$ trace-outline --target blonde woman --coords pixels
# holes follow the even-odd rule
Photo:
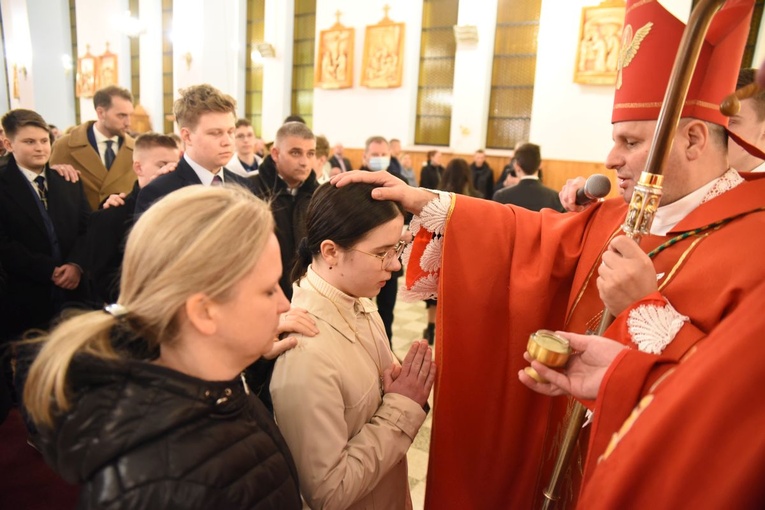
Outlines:
[[[126,247],[118,304],[69,319],[53,330],[32,366],[24,391],[26,407],[39,430],[37,441],[47,462],[69,482],[82,484],[80,508],[235,509],[301,507],[296,470],[286,444],[263,405],[249,389],[243,369],[268,352],[289,346],[275,346],[274,337],[290,323],[279,318],[290,306],[278,284],[281,273],[280,252],[269,207],[244,189],[191,186],[170,194],[141,216],[130,235]]]
[[[311,508],[332,509],[382,509],[399,510],[411,508],[406,454],[426,415],[423,409],[435,378],[436,367],[426,342],[415,342],[400,366],[391,351],[382,320],[372,300],[400,266],[403,213],[397,203],[372,200],[370,184],[351,184],[341,189],[325,183],[314,193],[307,215],[307,237],[301,242],[298,261],[293,269],[294,289],[293,304],[307,310],[315,320],[320,333],[277,359],[270,388],[277,421],[295,459],[300,477],[302,494]]]

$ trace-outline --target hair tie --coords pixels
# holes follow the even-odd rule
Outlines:
[[[312,253],[309,247],[307,237],[303,237],[300,241],[298,247],[298,253],[301,259],[310,260],[312,259]]]
[[[124,319],[128,313],[128,309],[124,306],[117,303],[106,305],[103,309],[105,313],[112,315],[115,319],[120,321]]]

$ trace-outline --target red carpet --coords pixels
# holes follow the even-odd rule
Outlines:
[[[0,426],[0,500],[2,508],[30,510],[70,510],[76,507],[79,488],[66,483],[47,466],[39,452],[27,444],[27,432],[17,408],[13,409],[7,418]]]

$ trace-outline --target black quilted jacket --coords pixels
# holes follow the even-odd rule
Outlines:
[[[287,447],[275,424],[255,394],[247,394],[242,381],[208,382],[141,361],[110,361],[80,355],[72,364],[69,377],[75,397],[72,409],[58,421],[55,430],[41,430],[37,441],[48,463],[69,482],[82,484],[79,508],[140,509],[301,509],[297,472]]]

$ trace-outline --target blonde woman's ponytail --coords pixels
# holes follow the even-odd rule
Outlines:
[[[117,322],[117,318],[103,311],[95,311],[81,314],[64,321],[47,336],[41,339],[42,347],[31,367],[24,388],[23,397],[25,406],[33,421],[39,426],[52,426],[54,414],[68,410],[70,403],[67,388],[67,376],[72,359],[79,353],[85,353],[105,358],[116,358],[117,356],[111,344],[110,332]]]

